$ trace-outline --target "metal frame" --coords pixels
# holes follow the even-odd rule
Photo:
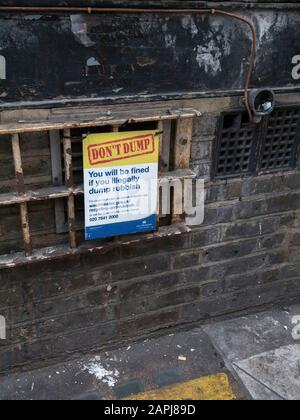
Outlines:
[[[297,138],[294,142],[292,149],[292,157],[290,160],[289,165],[278,168],[274,168],[262,169],[262,161],[264,149],[266,143],[267,137],[267,132],[270,127],[269,121],[272,116],[272,114],[267,117],[262,125],[261,129],[258,154],[257,164],[256,169],[256,173],[260,174],[266,174],[275,173],[281,171],[288,171],[296,169],[300,150],[299,145],[300,147],[300,105],[296,106],[289,106],[279,107],[275,108],[274,112],[278,111],[297,110],[298,112],[298,120],[297,125],[295,130]]]
[[[162,111],[155,115],[137,113],[138,117],[132,118],[128,116],[115,116],[88,118],[84,120],[59,122],[53,121],[0,125],[0,135],[11,135],[16,181],[16,193],[0,194],[0,207],[15,205],[20,206],[20,214],[23,236],[25,257],[19,253],[6,256],[0,256],[0,269],[30,262],[69,254],[71,252],[80,252],[84,249],[92,250],[97,248],[92,244],[78,247],[76,239],[75,206],[75,197],[84,193],[83,187],[74,185],[71,137],[70,129],[84,127],[98,127],[110,125],[113,131],[117,131],[120,126],[129,122],[136,122],[157,121],[160,128],[165,121],[167,129],[162,135],[161,156],[165,163],[165,170],[169,170],[170,142],[163,139],[171,133],[170,121],[176,121],[175,156],[175,167],[173,172],[164,172],[161,178],[176,179],[194,178],[194,174],[189,169],[192,136],[193,120],[195,116],[200,116],[200,113],[194,110],[183,110],[179,111]],[[59,130],[63,130],[63,153],[65,172],[64,185],[59,185],[63,180],[60,174],[62,164],[58,161],[52,161],[53,179],[53,186],[33,191],[26,191],[25,186],[19,137],[20,133],[40,131],[49,131],[51,151],[61,160]],[[31,240],[28,204],[32,202],[46,200],[59,200],[67,198],[68,220],[69,247],[63,247],[59,246],[48,249],[33,251]],[[180,232],[187,231],[183,228],[178,228]],[[178,218],[173,218],[172,222],[178,222]],[[141,237],[149,237],[149,235],[141,235]],[[178,229],[174,231],[178,234]],[[158,235],[154,233],[154,237]]]
[[[255,162],[255,156],[257,152],[258,139],[259,133],[259,127],[254,127],[253,134],[253,141],[250,158],[249,165],[249,170],[242,172],[238,172],[225,175],[223,174],[218,174],[218,167],[219,161],[222,136],[224,129],[224,120],[226,116],[236,116],[239,120],[240,123],[242,123],[243,110],[239,110],[221,114],[219,120],[216,139],[214,143],[214,147],[213,156],[214,156],[212,168],[212,179],[229,179],[239,177],[244,177],[251,176],[255,171],[256,167],[253,167],[253,162]]]
[[[212,168],[212,178],[217,180],[228,179],[239,177],[247,177],[256,175],[290,171],[296,169],[300,151],[300,116],[299,119],[297,130],[298,137],[294,145],[294,151],[292,159],[289,166],[273,169],[268,169],[264,170],[260,168],[263,148],[265,143],[266,134],[269,126],[269,120],[272,115],[264,117],[262,122],[254,128],[253,137],[253,141],[250,159],[249,171],[225,175],[218,175],[218,165],[221,141],[224,121],[224,117],[228,115],[236,115],[240,114],[240,119],[244,111],[240,109],[238,110],[221,114],[218,125],[217,135],[214,144],[214,153],[213,151],[214,158]],[[300,109],[299,104],[279,105],[275,108],[274,112],[282,110],[295,109]]]

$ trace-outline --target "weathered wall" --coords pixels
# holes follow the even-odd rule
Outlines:
[[[106,14],[89,14],[62,13],[26,14],[1,12],[0,17],[0,55],[6,59],[6,74],[0,81],[0,106],[27,106],[34,103],[52,101],[58,105],[66,98],[70,101],[87,101],[102,102],[149,99],[204,95],[214,92],[232,94],[240,93],[244,86],[251,46],[251,34],[247,25],[228,17],[214,15]],[[293,3],[290,10],[276,9],[270,6],[258,9],[252,8],[235,7],[234,12],[247,18],[254,23],[258,36],[258,58],[252,81],[252,87],[271,86],[278,89],[298,88],[298,82],[292,78],[292,58],[299,54],[298,41],[300,36],[299,19],[299,4]]]
[[[106,102],[113,89],[123,89],[114,94],[120,102],[129,94],[132,100],[141,100],[152,95],[160,97],[166,93],[181,97],[169,105],[174,108],[189,107],[200,110],[204,114],[195,124],[193,140],[192,167],[199,176],[207,179],[207,194],[204,225],[187,234],[166,238],[156,238],[142,243],[108,247],[104,250],[0,271],[0,314],[7,318],[8,336],[6,341],[0,341],[0,373],[15,369],[33,367],[148,335],[167,328],[271,304],[300,299],[300,171],[295,171],[218,181],[211,180],[211,168],[214,158],[213,149],[219,117],[222,112],[241,108],[242,98],[219,97],[224,89],[230,94],[240,92],[246,69],[244,59],[249,53],[250,42],[246,31],[238,24],[226,24],[218,18],[170,18],[169,22],[161,18],[142,18],[141,23],[133,15],[125,21],[119,17],[101,18],[97,16],[86,17],[89,37],[95,44],[87,47],[73,34],[70,16],[48,16],[34,18],[0,15],[0,52],[7,60],[7,78],[0,81],[1,107],[29,106],[31,101],[43,100],[43,108],[53,97],[57,102],[66,96],[72,99],[104,98]],[[299,16],[295,10],[278,14],[273,9],[256,11],[252,7],[247,14],[256,24],[259,35],[259,58],[252,85],[296,89],[298,83],[291,78],[291,57],[298,54]],[[26,179],[33,188],[51,184],[49,140],[45,135],[21,137]],[[53,206],[40,202],[30,209],[32,233],[35,245],[68,240],[64,235],[56,235]],[[0,253],[19,249],[21,239],[17,208],[0,212]],[[0,194],[14,189],[10,145],[0,140]],[[86,60],[92,57],[102,62],[100,75],[87,80],[85,73]],[[183,99],[192,90],[215,96],[211,99]],[[211,43],[212,49],[205,53],[206,61],[197,62],[195,48],[204,48]],[[280,98],[282,102],[300,104],[300,96]],[[171,45],[176,34],[176,51]],[[118,32],[119,36],[110,30],[113,24]],[[213,70],[209,63],[220,63]],[[26,4],[38,3],[33,0]]]
[[[169,238],[158,238],[141,243],[108,248],[95,254],[86,253],[80,256],[0,271],[0,300],[1,314],[7,317],[9,328],[7,342],[0,342],[0,372],[15,368],[33,366],[74,356],[80,353],[122,342],[129,339],[145,336],[171,326],[177,326],[268,304],[283,303],[300,298],[299,278],[300,274],[299,246],[300,228],[300,172],[296,171],[241,179],[237,178],[227,181],[209,181],[210,168],[213,157],[212,153],[219,113],[237,105],[228,98],[217,100],[201,100],[190,104],[208,112],[195,123],[192,154],[193,166],[199,177],[207,178],[207,196],[204,226],[193,229],[191,233]]]

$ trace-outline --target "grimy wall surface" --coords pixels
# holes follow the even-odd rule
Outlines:
[[[1,114],[0,123],[21,121],[24,117],[23,107],[36,108],[35,120],[41,119],[51,106],[63,105],[62,100],[84,102],[93,98],[105,103],[113,96],[118,102],[156,99],[155,105],[196,109],[203,114],[194,123],[191,167],[199,178],[206,178],[206,202],[204,223],[185,234],[118,245],[112,243],[100,250],[0,270],[0,315],[5,316],[8,325],[7,340],[0,340],[0,374],[10,370],[41,365],[160,332],[167,328],[180,326],[222,315],[300,299],[300,164],[292,168],[223,179],[213,177],[221,115],[228,112],[242,112],[242,88],[250,45],[249,33],[241,24],[213,17],[193,18],[187,16],[162,18],[157,16],[84,16],[81,24],[84,31],[76,30],[76,18],[67,14],[39,16],[0,13],[0,54],[6,59],[6,77],[0,81]],[[298,45],[300,23],[297,3],[278,10],[275,5],[250,5],[247,10],[240,5],[234,7],[235,12],[242,13],[256,24],[259,41],[259,55],[252,85],[277,88],[277,106],[300,106],[297,81],[292,78],[292,57],[300,53]],[[45,133],[22,136],[21,143],[28,188],[44,187],[52,183],[49,136]],[[66,235],[56,233],[54,204],[41,202],[30,207],[33,240],[36,247],[66,242]],[[13,206],[0,212],[0,254],[21,248],[21,236],[18,209]],[[0,138],[0,191],[5,194],[13,189],[14,181],[10,143]],[[92,64],[98,63],[91,76],[85,74],[87,61]],[[6,0],[3,4],[17,4]]]
[[[6,75],[0,78],[0,106],[6,107],[10,104],[28,106],[48,99],[57,105],[68,98],[71,103],[88,100],[105,102],[177,97],[226,92],[230,94],[240,92],[244,85],[251,46],[251,32],[246,25],[229,17],[212,15],[113,14],[39,13],[29,14],[3,12],[0,16],[0,54],[6,59]],[[252,87],[297,88],[297,82],[291,78],[291,59],[298,54],[298,42],[300,35],[299,21],[300,5],[294,2],[286,7],[281,4],[268,5],[247,3],[248,7],[242,4],[229,7],[231,11],[246,17],[255,24],[258,36],[258,59],[252,81]],[[141,7],[150,4],[158,6],[188,6],[187,2],[137,2]],[[123,4],[127,2],[89,2],[76,2],[80,5],[103,4]],[[189,2],[200,8],[203,2]],[[38,4],[38,2],[18,2],[25,4]],[[224,9],[224,3],[218,8]],[[218,7],[215,2],[212,7]]]

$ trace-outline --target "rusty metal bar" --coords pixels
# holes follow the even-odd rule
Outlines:
[[[28,257],[32,255],[32,248],[30,232],[29,221],[28,207],[27,203],[22,203],[20,206],[20,211],[22,228],[25,254]]]
[[[21,154],[20,143],[18,134],[14,134],[11,138],[13,155],[15,169],[16,181],[16,186],[18,194],[22,195],[25,194],[25,186]],[[27,203],[20,203],[20,209],[21,225],[22,229],[24,246],[25,254],[27,257],[32,255],[32,248],[30,232],[29,223],[28,207]]]
[[[64,156],[65,168],[65,184],[67,188],[71,188],[73,185],[73,175],[72,154],[72,149],[71,138],[70,129],[66,129],[64,130],[63,141]]]
[[[59,186],[57,187],[50,187],[39,189],[35,191],[26,191],[25,194],[12,193],[4,194],[0,194],[0,207],[8,206],[13,205],[19,205],[23,203],[27,203],[32,202],[50,200],[54,200],[66,198],[70,195],[70,189],[68,189],[64,186]],[[83,194],[83,186],[79,185],[71,189],[75,196]]]
[[[27,133],[57,130],[62,130],[76,128],[101,127],[110,125],[119,126],[129,123],[134,123],[154,121],[175,120],[179,118],[191,118],[202,115],[199,111],[192,109],[171,110],[167,109],[163,110],[154,115],[153,111],[142,110],[134,110],[127,113],[123,112],[115,115],[99,114],[88,119],[86,115],[84,120],[82,116],[74,117],[74,115],[68,115],[69,118],[63,122],[54,120],[23,122],[16,123],[0,124],[0,135]],[[130,117],[130,115],[138,115],[134,118]]]
[[[72,188],[74,183],[73,178],[72,153],[71,135],[70,129],[65,129],[63,133],[63,147],[64,151],[65,173],[65,186],[69,189],[68,204],[68,216],[69,238],[69,244],[72,249],[76,248],[76,234],[75,211],[75,197]]]
[[[72,192],[68,198],[68,217],[69,237],[69,242],[70,246],[72,249],[76,248],[77,244],[76,243],[76,231],[75,212],[75,197]]]
[[[84,194],[84,190],[83,185],[78,185],[68,189],[64,186],[42,188],[35,191],[26,191],[25,194],[10,193],[6,194],[0,194],[0,207],[8,206],[13,205],[19,205],[25,203],[40,201],[60,199],[67,198],[70,194],[71,191],[74,196],[78,196]],[[172,181],[178,179],[192,179],[196,176],[194,172],[188,169],[186,170],[181,170],[170,172],[165,172],[160,174],[158,182],[159,185],[166,180]]]
[[[11,138],[14,163],[15,168],[16,182],[17,191],[20,195],[25,193],[25,187],[23,170],[22,163],[20,145],[19,139],[19,135],[18,134],[14,134]]]

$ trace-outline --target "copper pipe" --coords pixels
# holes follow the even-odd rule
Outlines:
[[[113,13],[121,13],[156,14],[203,14],[220,15],[238,20],[246,24],[250,28],[252,36],[252,46],[248,71],[244,89],[244,98],[246,107],[250,122],[253,122],[253,115],[249,103],[249,91],[252,74],[254,69],[257,52],[257,35],[256,30],[252,22],[239,15],[218,9],[189,9],[185,8],[171,9],[155,8],[151,9],[143,8],[110,8],[88,7],[28,7],[0,6],[0,12],[48,13],[54,12],[59,13],[65,12],[70,13],[92,14]]]

